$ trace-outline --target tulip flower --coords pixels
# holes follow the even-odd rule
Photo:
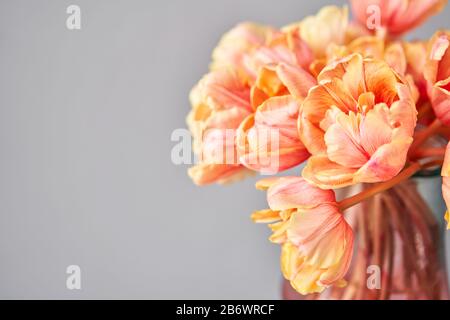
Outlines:
[[[327,58],[329,62],[339,59],[351,54],[358,53],[367,58],[383,59],[398,75],[402,77],[404,82],[409,82],[414,98],[420,105],[427,101],[426,82],[423,75],[426,61],[426,44],[422,41],[409,42],[405,41],[395,41],[387,42],[382,38],[375,36],[361,36],[352,41],[348,44],[344,46],[330,46],[327,52]]]
[[[446,32],[442,31],[435,34],[431,40],[430,40],[428,52],[428,61],[425,67],[425,77],[427,84],[428,94],[434,111],[438,119],[444,124],[448,126],[450,125],[450,47],[450,32]]]
[[[364,36],[356,39],[344,46],[330,46],[327,55],[328,61],[332,62],[336,60],[355,53],[359,53],[366,58],[384,59],[388,64],[392,68],[400,75],[405,75],[407,65],[406,54],[401,42],[395,42],[387,43],[381,38],[374,36]]]
[[[228,182],[245,173],[246,169],[237,161],[236,151],[234,140],[235,133],[240,124],[252,111],[250,103],[250,89],[246,83],[240,79],[237,73],[228,69],[219,69],[208,74],[192,89],[190,97],[192,109],[187,119],[188,124],[194,139],[193,146],[194,152],[200,159],[200,163],[190,169],[188,173],[196,184],[201,185],[218,182],[223,183]]]
[[[335,205],[329,204],[322,204],[317,207],[307,210],[299,210],[292,215],[287,231],[288,242],[283,245],[281,260],[283,275],[299,293],[304,294],[319,292],[332,285],[344,286],[347,282],[343,279],[349,268],[353,251],[353,231]]]
[[[399,36],[409,31],[423,23],[431,16],[439,12],[445,7],[447,0],[351,0],[352,10],[356,20],[363,26],[367,27],[369,30],[374,31],[374,29],[383,30],[392,36]],[[374,25],[379,22],[379,25]]]
[[[310,184],[300,177],[267,178],[257,183],[257,188],[267,189],[267,199],[270,209],[256,212],[252,217],[256,222],[268,222],[279,221],[270,225],[274,232],[270,239],[274,242],[282,245],[281,262],[281,268],[284,276],[299,293],[305,294],[323,291],[327,287],[333,285],[341,286],[346,283],[343,279],[349,267],[353,251],[353,231],[339,211],[333,190],[323,190]]]
[[[417,119],[417,113],[411,91],[408,85],[402,82],[394,71],[382,60],[364,58],[358,54],[353,54],[326,67],[318,77],[319,84],[311,89],[301,107],[299,122],[299,131],[301,139],[308,150],[312,154],[303,172],[303,177],[318,186],[327,189],[343,187],[361,182],[371,183],[389,180],[398,174],[404,166]]]
[[[255,80],[251,89],[251,103],[255,113],[248,116],[241,124],[238,131],[237,138],[238,151],[240,156],[240,162],[250,169],[264,173],[271,174],[288,169],[303,162],[309,155],[299,138],[297,130],[298,103],[303,100],[310,88],[316,84],[316,79],[303,68],[311,62],[311,53],[307,45],[299,38],[298,29],[293,27],[278,34],[265,45],[255,50],[250,59],[252,67],[248,70],[255,70]]]
[[[259,88],[267,93],[266,97],[272,95],[257,108],[255,113],[248,116],[240,125],[237,135],[237,143],[240,160],[247,168],[266,173],[276,173],[293,167],[301,163],[309,157],[309,153],[299,138],[297,126],[299,103],[307,94],[308,90],[315,84],[315,79],[301,68],[280,63],[274,70],[273,74],[266,77],[272,79],[259,82]],[[288,95],[276,95],[283,91]]]

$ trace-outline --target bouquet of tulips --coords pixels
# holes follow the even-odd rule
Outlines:
[[[445,277],[436,279],[437,268],[431,255],[436,228],[426,223],[430,211],[408,179],[423,170],[442,167],[444,200],[450,205],[450,151],[445,152],[450,135],[450,31],[438,31],[428,40],[406,41],[401,37],[444,8],[447,0],[351,0],[350,4],[353,14],[350,21],[347,7],[324,6],[317,14],[279,29],[254,23],[241,23],[225,34],[213,52],[210,70],[190,92],[192,108],[186,120],[193,137],[193,150],[199,161],[189,171],[189,175],[197,185],[230,183],[255,172],[266,175],[256,184],[256,188],[267,192],[268,209],[253,212],[252,219],[256,222],[268,223],[273,232],[269,240],[281,246],[281,267],[283,275],[295,291],[304,295],[332,292],[340,292],[328,297],[343,299],[358,298],[387,298],[387,285],[393,293],[396,281],[402,281],[403,290],[419,298],[421,293],[412,293],[414,288],[421,288],[427,298],[442,297],[438,292],[444,287]],[[382,287],[379,293],[364,289],[367,265],[382,266]],[[299,176],[278,176],[274,175],[304,163]],[[363,212],[356,221],[349,215],[356,209]],[[400,264],[395,264],[397,249],[403,251]],[[398,268],[403,269],[399,280],[392,277]],[[374,212],[372,219],[363,213]],[[424,266],[414,266],[419,259]]]

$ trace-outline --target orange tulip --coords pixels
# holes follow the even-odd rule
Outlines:
[[[405,41],[395,41],[387,42],[380,38],[375,36],[360,37],[354,41],[348,46],[350,53],[360,53],[364,56],[380,59],[384,59],[389,66],[402,77],[403,81],[409,82],[414,98],[419,106],[425,103],[428,99],[426,87],[426,82],[424,78],[424,72],[426,60],[426,43],[422,41],[415,41],[411,42]]]
[[[426,46],[426,42],[422,41],[415,41],[411,42],[403,42],[403,46],[406,58],[406,74],[410,75],[418,91],[418,96],[419,98],[417,102],[418,106],[422,105],[428,101],[427,88],[427,84],[424,75],[427,58]]]
[[[430,41],[428,51],[428,61],[425,67],[425,78],[427,81],[428,94],[435,113],[444,125],[450,125],[450,45],[450,32],[441,31],[443,32],[437,32]]]
[[[366,58],[384,59],[388,64],[392,68],[400,75],[405,75],[407,62],[406,59],[406,54],[401,42],[394,42],[386,43],[382,38],[374,36],[362,36],[352,41],[348,44],[344,46],[331,46],[328,48],[327,55],[328,63],[331,63],[336,60],[355,53],[359,53]]]
[[[248,168],[268,174],[285,170],[300,164],[310,156],[308,152],[298,136],[297,123],[299,107],[299,102],[306,96],[309,89],[315,84],[315,79],[308,73],[299,67],[282,63],[273,69],[273,74],[267,76],[265,80],[258,83],[259,87],[266,94],[263,99],[272,96],[263,102],[256,110],[255,114],[250,115],[242,122],[237,134],[237,144],[241,162]],[[276,96],[281,93],[292,94]]]
[[[294,28],[298,28],[301,39],[309,46],[314,54],[314,59],[309,65],[309,69],[314,76],[317,76],[325,65],[331,60],[336,59],[334,50],[346,51],[346,46],[352,41],[357,38],[369,35],[368,31],[355,23],[348,22],[348,7],[326,6],[319,10],[317,14],[305,18],[301,21],[288,26],[282,29],[287,30]],[[338,55],[341,57],[344,55]]]
[[[408,85],[402,82],[394,71],[382,60],[364,58],[359,54],[353,54],[326,67],[318,77],[319,85],[311,89],[301,107],[299,122],[299,130],[301,139],[312,155],[303,171],[304,178],[322,188],[330,189],[342,187],[362,182],[372,183],[389,180],[398,174],[404,166],[408,150],[411,144],[417,118],[417,113],[411,91]]]
[[[240,160],[246,167],[263,173],[272,174],[291,168],[301,163],[309,157],[309,154],[305,147],[298,137],[297,123],[298,113],[298,102],[290,96],[272,97],[262,104],[257,110],[255,114],[248,117],[241,125],[238,131],[238,137],[237,142]]]
[[[345,285],[344,277],[349,267],[353,251],[353,234],[352,230],[338,209],[333,190],[323,190],[312,185],[300,177],[284,177],[263,180],[256,184],[258,188],[267,189],[267,199],[271,209],[255,212],[252,217],[255,222],[276,222],[270,225],[274,232],[270,239],[274,242],[282,244],[281,267],[284,276],[299,293],[305,294],[323,291],[327,287],[333,285]]]
[[[200,159],[200,163],[189,169],[189,174],[195,183],[199,185],[209,184],[214,182],[225,183],[243,175],[246,170],[237,159],[237,153],[234,140],[236,131],[240,124],[252,111],[250,103],[250,87],[239,77],[237,73],[228,69],[219,69],[208,74],[192,89],[190,97],[192,109],[187,118],[187,122],[193,137],[193,146],[194,152]]]
[[[409,82],[413,91],[413,95],[420,105],[424,103],[428,99],[426,89],[426,82],[423,75],[426,61],[426,46],[425,42],[417,41],[413,42],[401,41],[393,41],[387,42],[382,38],[375,36],[361,36],[352,41],[347,46],[330,46],[327,52],[327,58],[329,62],[339,59],[354,53],[358,53],[367,58],[383,59],[405,82]]]
[[[271,97],[291,94],[298,99],[304,98],[305,92],[315,83],[315,79],[309,73],[307,70],[312,60],[312,53],[309,47],[300,37],[298,28],[293,27],[286,30],[273,33],[271,39],[266,42],[266,44],[254,50],[252,54],[247,56],[247,69],[250,76],[251,92],[251,99],[252,105],[255,110],[264,102]]]
[[[369,29],[378,28],[386,31],[389,35],[396,36],[401,35],[425,22],[429,17],[439,12],[445,7],[447,0],[351,0],[351,5],[355,18],[361,25],[365,26]],[[380,26],[372,26],[379,19]]]
[[[299,210],[292,215],[287,232],[288,243],[283,244],[281,261],[282,259],[283,273],[286,279],[290,280],[291,284],[299,293],[304,294],[319,292],[332,285],[342,286],[346,284],[344,277],[349,268],[353,252],[353,231],[335,205],[327,204],[322,204],[317,207],[307,210]]]

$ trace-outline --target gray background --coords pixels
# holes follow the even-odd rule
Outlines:
[[[183,1],[78,0],[74,1],[10,1],[0,0],[0,298],[279,298],[280,277],[277,247],[266,240],[269,232],[265,226],[253,224],[249,218],[250,211],[265,207],[264,194],[253,189],[255,178],[227,187],[196,188],[186,175],[187,166],[173,166],[170,158],[172,130],[185,127],[184,119],[190,107],[187,98],[189,90],[207,69],[211,51],[223,33],[241,20],[251,20],[281,26],[313,13],[326,4],[346,1],[253,0]],[[71,4],[80,5],[82,12],[82,31],[66,30],[66,7]],[[65,268],[73,263],[82,268],[82,290],[67,291]],[[449,27],[450,7],[444,13],[428,22],[415,36],[430,36],[437,27]],[[439,197],[437,189],[430,194]]]

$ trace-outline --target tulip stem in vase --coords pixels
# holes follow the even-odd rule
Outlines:
[[[415,174],[415,173],[421,169],[421,164],[417,162],[412,164],[393,179],[386,182],[380,183],[373,187],[351,197],[345,199],[338,203],[340,210],[343,211],[379,193],[389,189],[401,182],[409,178]]]

